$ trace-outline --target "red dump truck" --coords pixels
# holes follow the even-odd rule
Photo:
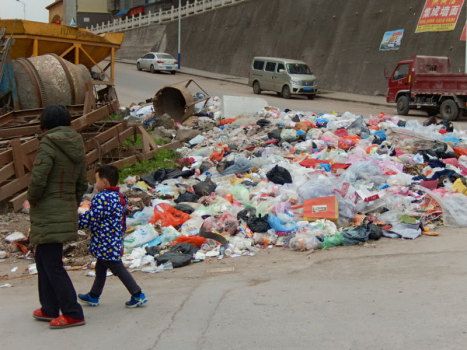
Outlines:
[[[412,60],[399,61],[388,81],[387,102],[396,102],[397,106],[397,113],[401,115],[407,115],[411,109],[425,110],[431,116],[439,113],[442,118],[448,120],[455,120],[462,116],[466,110],[467,92],[467,74],[459,73],[449,73],[450,62],[448,57],[426,56],[414,56]]]

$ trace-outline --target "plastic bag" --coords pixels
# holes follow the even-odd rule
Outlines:
[[[252,216],[247,220],[247,224],[250,229],[254,232],[258,232],[263,233],[261,232],[266,232],[271,228],[269,223],[268,220],[268,214],[264,217],[260,216],[256,217],[257,216]]]
[[[283,129],[280,135],[280,138],[288,142],[290,142],[294,141],[298,138],[297,135],[297,131],[293,129]]]
[[[361,137],[361,138],[365,138],[369,136],[370,132],[363,118],[363,116],[359,116],[351,125],[348,126],[347,130],[348,130],[350,134],[355,134]]]
[[[152,225],[146,224],[147,225],[142,225],[138,227],[135,231],[128,235],[124,239],[124,245],[125,249],[130,249],[144,244],[156,238],[158,234]]]
[[[275,230],[277,232],[285,232],[285,233],[293,231],[297,229],[296,223],[292,222],[285,222],[278,217],[278,216],[272,214],[268,214],[268,222],[271,228]]]
[[[416,187],[426,193],[428,193],[430,197],[437,201],[442,208],[443,212],[442,217],[443,217],[443,221],[446,226],[463,227],[467,227],[467,196],[463,194],[457,193],[446,193],[443,195],[442,193],[435,191],[431,191],[423,187]]]
[[[325,236],[324,239],[323,243],[322,248],[334,247],[339,246],[343,244],[343,240],[341,235],[338,233],[337,233],[332,236]]]
[[[161,238],[161,244],[168,243],[172,242],[173,241],[180,236],[180,234],[175,228],[171,226],[167,226],[162,228],[162,233],[159,237]]]
[[[198,201],[198,197],[195,193],[188,191],[185,192],[180,194],[178,198],[174,201],[175,203],[190,202],[196,202]]]
[[[187,214],[191,214],[196,210],[193,207],[187,204],[182,203],[178,203],[174,208],[181,211],[187,213]]]
[[[350,246],[355,245],[362,242],[366,242],[369,240],[370,230],[365,226],[358,226],[356,227],[349,227],[344,229],[342,233],[342,242],[344,246]]]
[[[240,184],[235,184],[237,185],[232,186],[230,190],[234,200],[241,203],[246,204],[244,203],[249,203],[250,199],[250,195],[249,190],[245,186]]]
[[[132,218],[127,216],[126,220],[126,224],[129,228],[129,226],[134,226],[142,224],[147,224],[152,217],[154,212],[153,207],[150,206],[146,207],[142,210],[134,213]]]
[[[289,240],[289,248],[293,250],[299,251],[306,250],[313,250],[320,249],[322,246],[322,242],[314,236],[308,235],[298,235],[298,234]]]
[[[178,226],[190,219],[190,215],[176,209],[170,205],[165,203],[160,203],[154,207],[154,215],[150,221],[150,223],[155,223],[161,221],[161,226],[165,227],[170,226]]]
[[[245,173],[252,169],[253,167],[251,163],[248,159],[241,155],[235,157],[234,164],[226,168],[222,173],[223,176],[227,175],[236,174],[240,174]]]
[[[288,170],[284,168],[277,165],[269,171],[266,175],[269,180],[274,183],[284,185],[282,184],[288,183],[292,183],[292,178]]]
[[[386,183],[386,176],[382,174],[382,173],[378,165],[370,161],[360,161],[355,163],[354,163],[341,175],[340,179],[345,182],[354,183],[359,180],[363,180],[367,182],[373,183],[379,186]]]
[[[212,181],[210,177],[209,176],[206,180],[199,183],[193,186],[193,188],[196,194],[200,197],[210,195],[216,189],[217,185],[213,182]]]
[[[263,233],[255,232],[253,236],[253,240],[255,244],[264,245],[266,245],[275,244],[277,240],[278,236],[275,234],[272,235],[268,233]]]

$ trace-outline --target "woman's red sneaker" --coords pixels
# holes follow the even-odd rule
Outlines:
[[[65,328],[70,327],[84,325],[85,323],[85,319],[76,319],[63,315],[60,316],[50,321],[50,328],[55,329]]]
[[[56,318],[57,317],[45,315],[42,310],[41,308],[40,308],[33,311],[33,318],[34,318],[41,321],[46,321],[50,322],[52,320]]]

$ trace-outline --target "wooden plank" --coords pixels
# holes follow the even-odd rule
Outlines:
[[[14,165],[12,162],[4,166],[0,169],[0,184],[4,182],[15,175],[15,172]]]
[[[0,138],[12,138],[30,136],[41,133],[41,130],[39,125],[30,125],[26,126],[22,126],[7,128],[0,129]]]
[[[92,88],[92,84],[88,83],[87,85],[86,83],[86,91],[84,103],[83,114],[87,114],[91,112],[92,109],[95,109],[95,100]]]
[[[142,147],[142,151],[145,152],[149,152],[151,149],[151,144],[149,140],[147,139],[153,139],[150,137],[148,137],[147,133],[141,132],[141,126],[139,126],[138,129],[141,133]]]
[[[28,186],[30,177],[30,174],[26,174],[20,178],[12,181],[8,183],[0,188],[0,201],[2,201],[10,197],[15,194],[24,189]]]
[[[113,100],[109,104],[99,108],[72,121],[71,127],[77,131],[79,131],[85,128],[98,121],[104,117],[109,115],[117,110],[118,106],[118,101]]]
[[[39,118],[44,109],[45,108],[39,108],[35,109],[28,109],[22,110],[12,111],[0,116],[0,126],[14,120],[27,118],[34,117]],[[66,106],[67,110],[69,111],[72,116],[83,114],[83,110],[84,104],[79,104],[77,105],[72,105]]]
[[[24,201],[27,200],[27,191],[25,191],[10,200],[10,202],[13,206],[14,211],[16,211],[16,212],[22,209]]]
[[[120,132],[124,131],[124,125],[122,124],[118,124],[105,131],[102,132],[91,138],[87,139],[84,143],[86,152],[87,152],[93,149],[98,145],[100,145],[112,137],[117,136]]]
[[[26,154],[30,155],[36,153],[39,146],[39,141],[36,137],[35,139],[23,143],[22,147],[22,151]],[[0,166],[4,165],[8,163],[13,162],[13,153],[11,149],[8,150],[0,153]]]
[[[101,156],[103,156],[111,151],[121,145],[121,143],[132,135],[133,131],[132,129],[128,129],[120,133],[106,142],[101,144],[100,148],[92,150],[92,151],[86,154],[86,164],[91,164],[99,159],[99,152]]]
[[[12,148],[13,156],[13,162],[15,170],[15,174],[16,178],[19,178],[25,174],[24,169],[24,163],[23,158],[24,160],[24,155],[21,151],[21,143],[20,139],[15,139],[10,141],[10,144]]]
[[[14,120],[15,116],[13,111],[10,112],[0,116],[0,126],[5,124],[11,121],[12,120]]]

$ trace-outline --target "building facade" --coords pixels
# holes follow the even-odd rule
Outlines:
[[[66,25],[75,25],[84,28],[88,26],[99,24],[113,19],[110,7],[111,7],[113,1],[105,0],[58,0],[45,7],[49,12],[49,23],[54,23]]]

